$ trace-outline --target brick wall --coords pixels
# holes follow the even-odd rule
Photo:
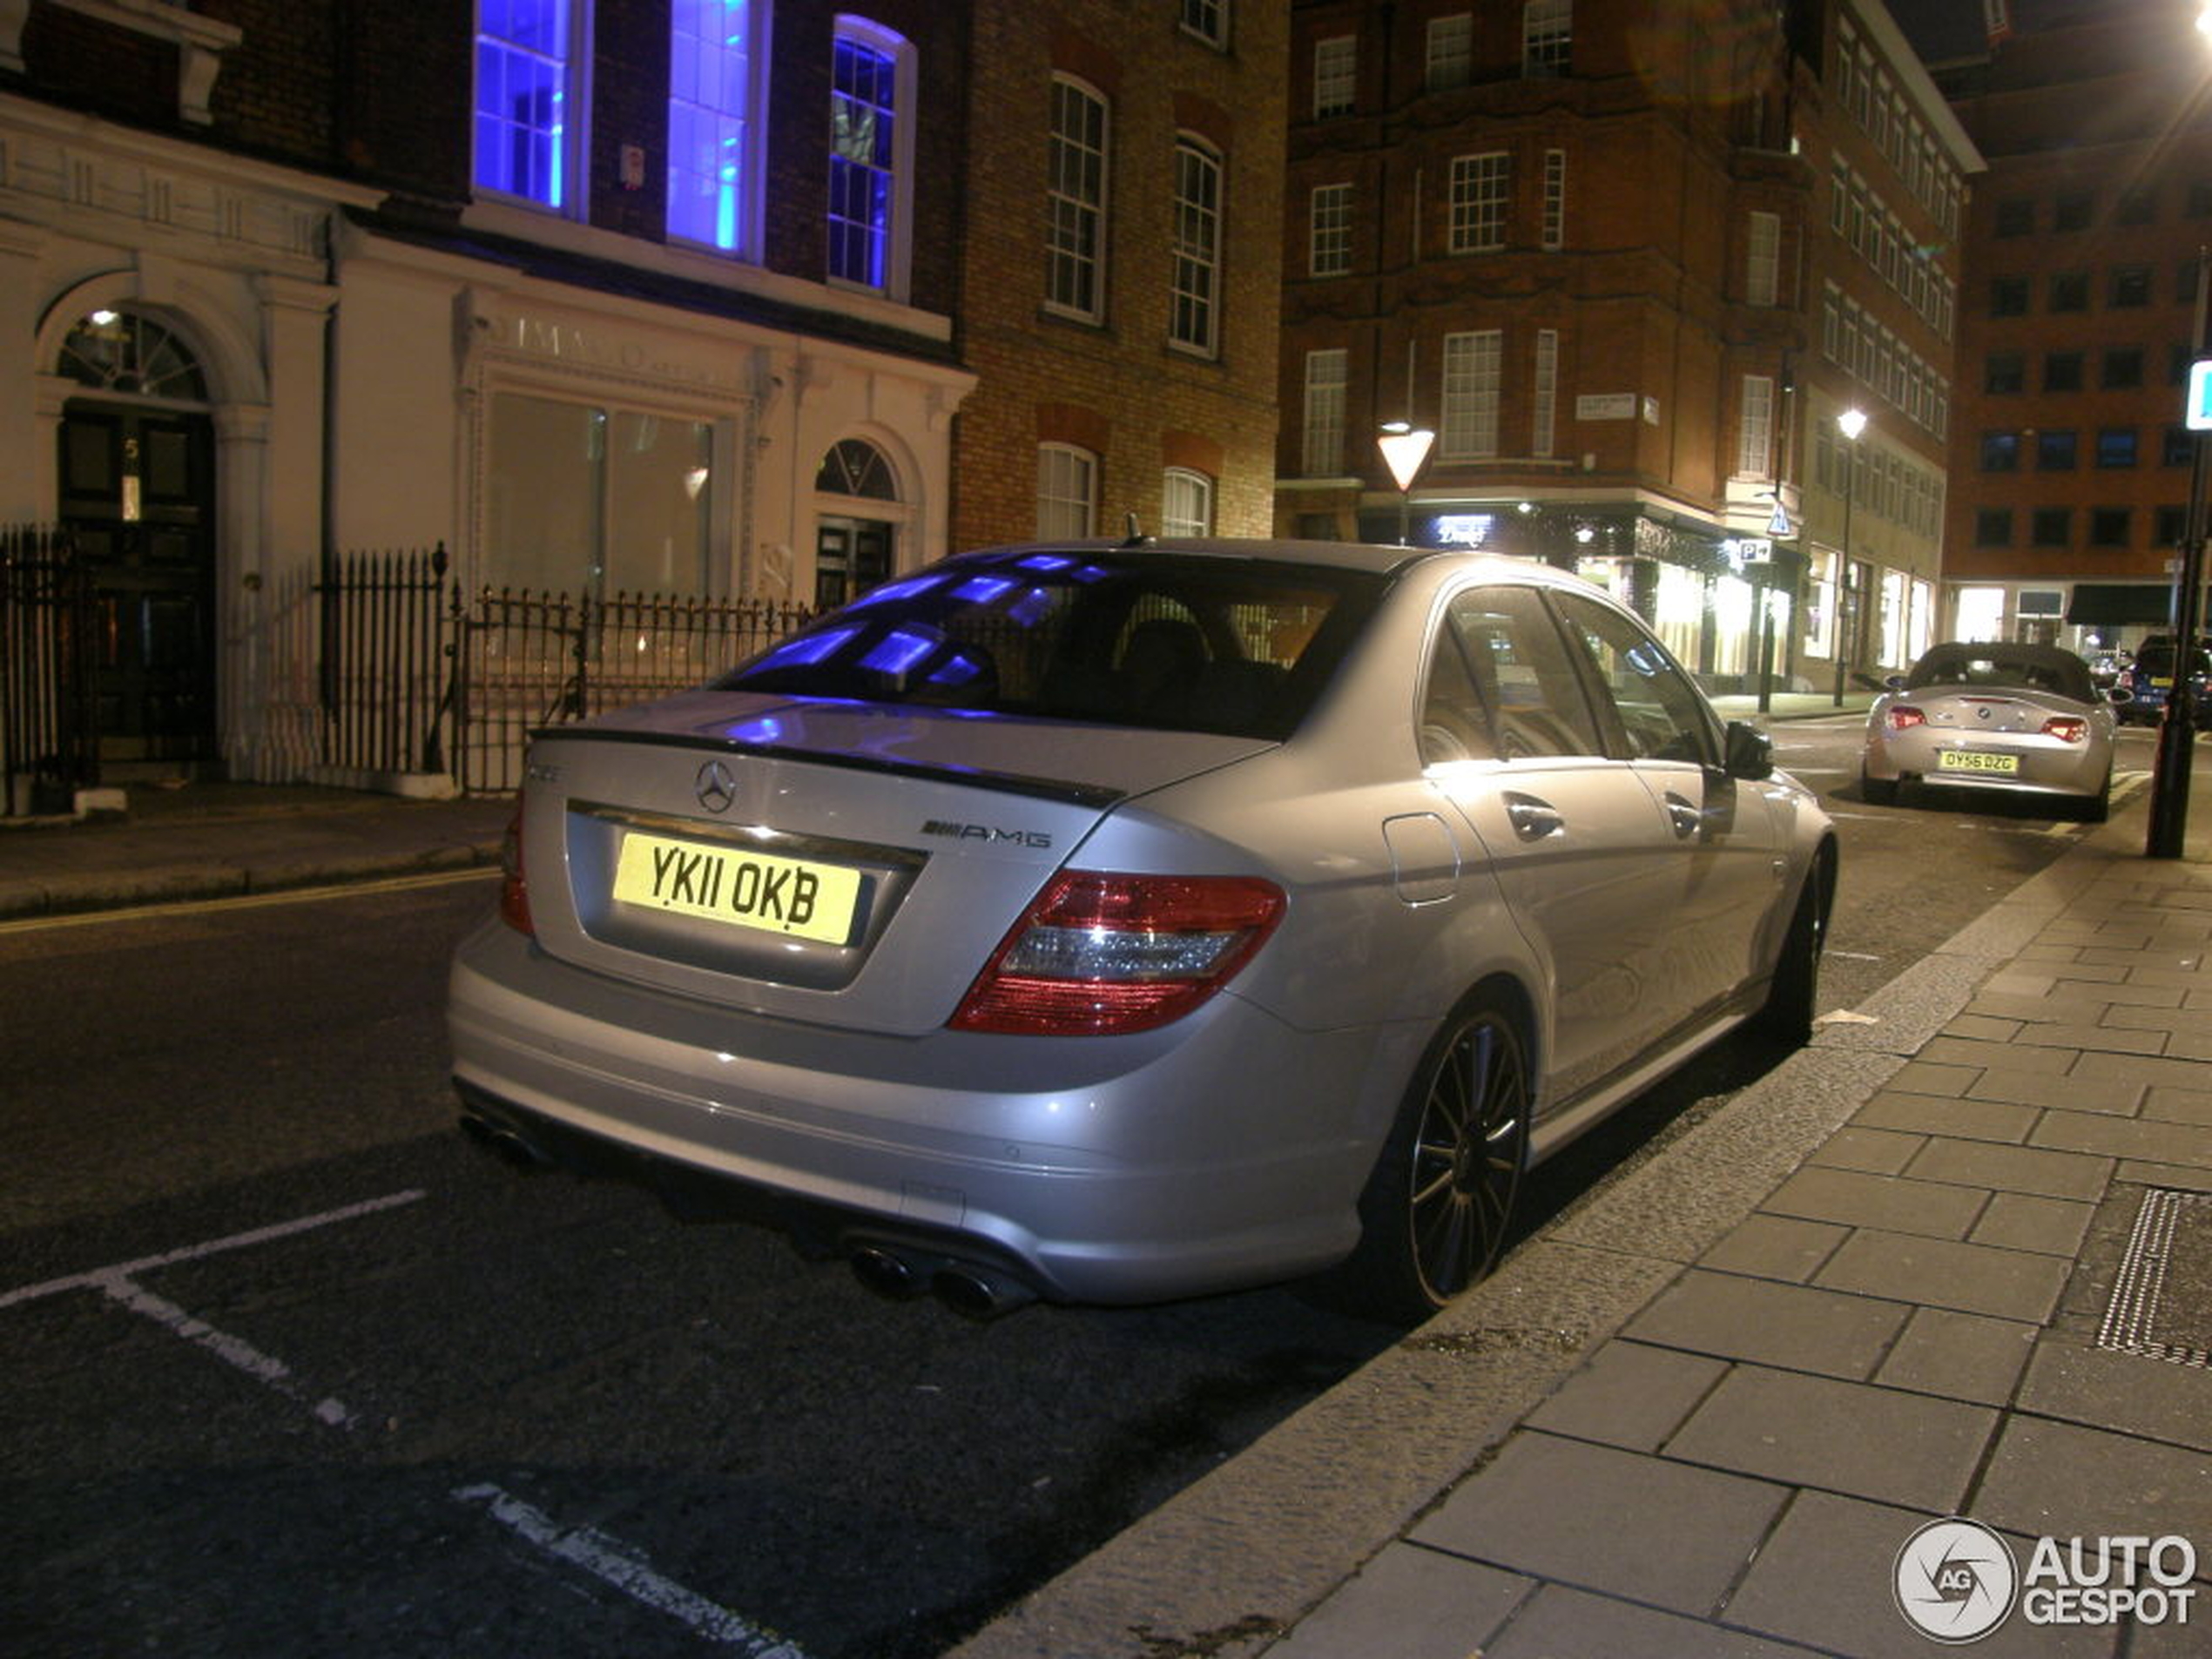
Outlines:
[[[1278,334],[1286,20],[1279,7],[1238,6],[1227,53],[1181,33],[1174,0],[1074,0],[1047,17],[1019,0],[980,0],[974,9],[968,213],[958,323],[963,359],[982,379],[959,415],[953,541],[961,546],[1030,538],[1035,533],[1038,443],[1076,441],[1098,455],[1097,529],[1118,536],[1127,513],[1157,530],[1164,469],[1213,460],[1217,529],[1224,535],[1264,535],[1271,527]],[[1048,311],[1044,238],[1050,88],[1055,71],[1078,78],[1107,98],[1109,111],[1103,318],[1094,323]],[[1224,171],[1218,357],[1208,361],[1169,346],[1175,146],[1178,132],[1193,132],[1218,150]]]

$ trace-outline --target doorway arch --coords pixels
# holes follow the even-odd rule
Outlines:
[[[902,502],[897,471],[887,452],[865,438],[849,437],[834,443],[825,454],[816,475],[817,517],[814,602],[818,610],[828,610],[846,603],[884,581],[898,568],[900,530],[912,513]]]
[[[207,374],[198,355],[176,330],[145,313],[121,306],[98,306],[82,314],[69,326],[52,360],[52,374],[70,388],[62,405],[57,446],[57,516],[89,570],[96,613],[94,664],[95,724],[103,769],[192,770],[218,760],[216,697],[214,427]]]

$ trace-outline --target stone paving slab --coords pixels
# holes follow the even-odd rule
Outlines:
[[[1875,1095],[1863,1105],[1851,1121],[1863,1126],[2003,1143],[2025,1143],[2040,1115],[2035,1109],[2014,1103],[1963,1099],[1942,1099],[1931,1095],[1891,1092]]]
[[[1899,1303],[1694,1269],[1663,1291],[1626,1326],[1622,1334],[1629,1339],[1700,1353],[1854,1379],[1870,1377],[1906,1322],[1912,1309]]]
[[[2009,1403],[2033,1352],[2040,1328],[2036,1325],[1924,1306],[1914,1311],[1905,1330],[1875,1374],[1874,1380],[1884,1386],[1992,1406]]]
[[[2041,1321],[2048,1318],[2064,1286],[2070,1264],[2047,1256],[1957,1241],[1863,1230],[1844,1243],[1812,1282],[1820,1286],[2018,1320]]]
[[[1480,1650],[1480,1659],[1796,1659],[1814,1650],[1575,1590],[1548,1585],[1495,1642]],[[1372,1657],[1379,1659],[1392,1650],[1380,1649]]]
[[[1970,1242],[1998,1247],[2052,1254],[2071,1262],[2079,1251],[2095,1210],[2094,1204],[2001,1190],[1993,1197],[1989,1207],[1969,1237]]]
[[[2212,1455],[2212,1370],[2090,1345],[2082,1333],[2056,1330],[2037,1342],[2016,1401],[2020,1411],[2113,1430]],[[2212,1564],[2212,1535],[2199,1540]]]
[[[1536,1581],[1410,1544],[1395,1543],[1388,1547],[1282,1642],[1269,1650],[1278,1659],[1342,1659],[1353,1655],[1390,1655],[1394,1659],[1467,1659],[1537,1588]]]
[[[1699,1265],[1710,1269],[1799,1283],[1810,1280],[1851,1231],[1844,1225],[1755,1213],[1711,1247],[1699,1260]]]
[[[1533,1428],[1640,1452],[1653,1452],[1682,1425],[1730,1368],[1723,1360],[1631,1340],[1608,1341],[1589,1363],[1526,1420]]]
[[[2179,1533],[2198,1541],[2200,1577],[2212,1569],[2212,1552],[2203,1546],[2212,1536],[2212,1452],[2188,1450],[2100,1428],[2021,1414],[2007,1421],[1973,1499],[1972,1514],[1986,1525],[2035,1536],[2157,1535]]]
[[[2094,1203],[2101,1197],[2110,1179],[2112,1162],[2107,1158],[1974,1140],[1931,1136],[1904,1171],[1912,1178]]]
[[[1788,1178],[1759,1206],[1765,1213],[1959,1240],[1966,1235],[1986,1205],[1988,1193],[1959,1186],[1807,1166]]]
[[[1667,1456],[1790,1486],[1806,1487],[1949,1514],[1963,1499],[2000,1415],[1987,1407],[1898,1390],[1743,1365],[1727,1376],[1664,1448]]]
[[[1525,1430],[1510,1440],[1481,1474],[1456,1491],[1409,1534],[1413,1541],[1514,1571],[1703,1617],[1718,1606],[1790,1494],[1782,1485]],[[1685,1527],[1681,1518],[1695,1514],[1698,1525]]]
[[[1730,1624],[1814,1644],[1820,1651],[1861,1659],[1926,1659],[1946,1649],[1921,1635],[1893,1610],[1893,1563],[1905,1541],[1930,1517],[1920,1510],[1808,1491],[1796,1499],[1725,1610]],[[2016,1618],[1964,1651],[1991,1659],[2100,1659],[2118,1650],[2118,1631],[2031,1629]]]

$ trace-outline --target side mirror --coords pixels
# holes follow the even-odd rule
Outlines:
[[[1908,678],[1902,674],[1892,674],[1884,678],[1883,685],[1889,690],[1894,691],[1902,691],[1908,688]]]
[[[2132,692],[2128,689],[2114,685],[2103,688],[2103,696],[2109,702],[2116,705],[2126,705],[2133,701]]]
[[[1770,777],[1774,772],[1771,737],[1748,723],[1730,720],[1725,726],[1723,770],[1728,777],[1757,782]]]

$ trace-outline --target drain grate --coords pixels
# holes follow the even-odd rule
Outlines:
[[[2152,1188],[2145,1193],[2098,1337],[2097,1346],[2200,1368],[2212,1368],[2212,1194]]]

